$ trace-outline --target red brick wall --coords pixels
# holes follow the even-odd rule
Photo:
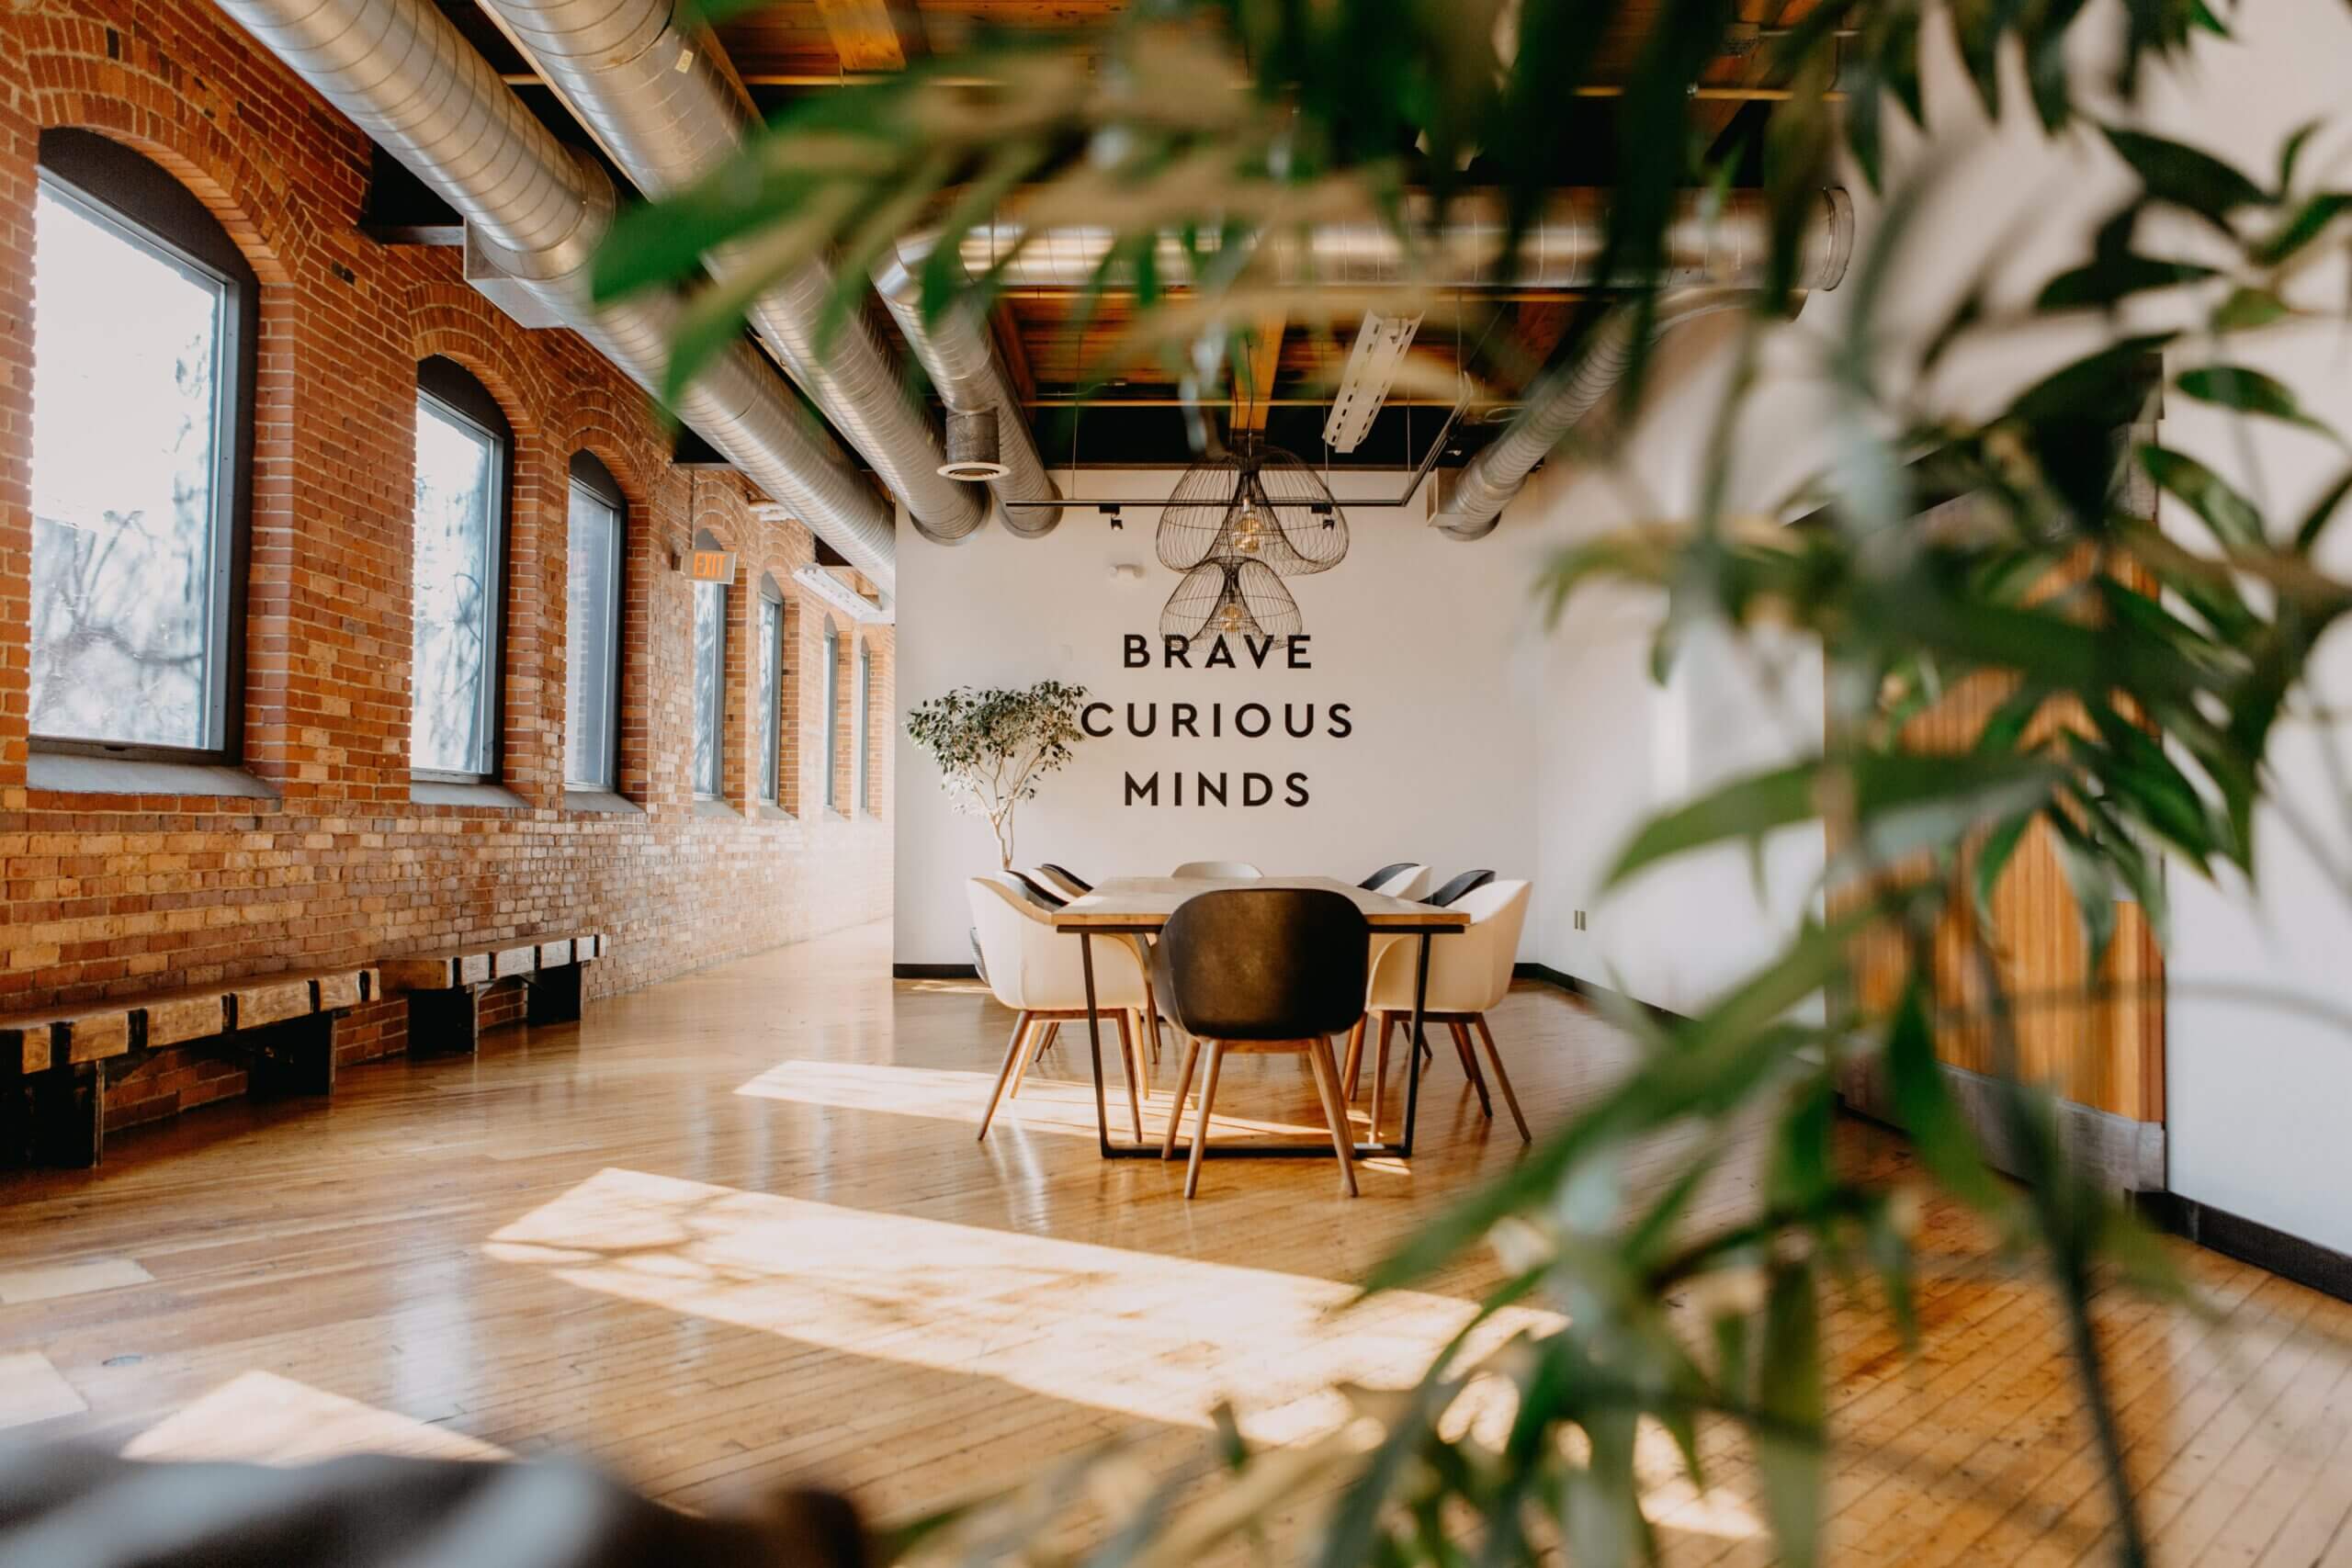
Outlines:
[[[0,1010],[293,966],[362,960],[577,928],[605,931],[614,951],[588,975],[592,997],[888,912],[891,878],[888,818],[758,809],[753,590],[763,571],[792,595],[792,570],[813,558],[807,530],[753,515],[751,491],[730,475],[678,471],[639,392],[568,333],[523,331],[460,280],[458,251],[380,246],[356,229],[369,165],[365,140],[202,0],[30,0],[0,11]],[[85,127],[128,143],[174,172],[219,215],[262,279],[254,499],[247,588],[243,762],[278,798],[63,795],[28,787],[32,215],[38,133],[49,126]],[[437,353],[466,364],[499,398],[516,434],[508,556],[502,779],[524,809],[415,806],[409,799],[410,504],[416,362]],[[583,446],[611,469],[629,499],[620,788],[642,811],[609,816],[567,810],[561,788],[567,463]],[[729,610],[726,816],[697,809],[691,794],[690,590],[671,564],[699,525],[741,554]],[[130,1121],[242,1090],[241,1076],[207,1061],[166,1053],[116,1088],[113,1112]],[[399,1009],[379,1007],[345,1021],[338,1053],[358,1058],[401,1045]],[[873,729],[888,734],[889,628],[859,628],[877,647]],[[822,755],[813,694],[795,702],[794,765]],[[822,613],[802,604],[791,681],[820,680],[809,638]],[[888,745],[872,737],[876,796],[889,800]],[[821,803],[821,781],[797,777],[797,801]]]

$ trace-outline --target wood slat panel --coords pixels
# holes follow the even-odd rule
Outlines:
[[[2020,840],[1993,893],[1991,915],[1997,965],[2007,990],[2036,1000],[2015,1014],[2021,1072],[2079,1104],[2143,1122],[2163,1121],[2163,959],[2153,931],[2137,905],[2119,905],[2115,934],[2097,979],[2100,994],[2087,994],[2094,979],[2075,904],[2050,829],[2037,820]],[[1937,1034],[1939,1058],[1972,1071],[1997,1075],[2001,1069],[1994,1037],[1984,1017],[1985,996],[1969,957],[1968,931],[1974,915],[1958,900],[1938,926],[1933,960],[1934,996],[1943,1013]],[[1928,754],[1958,754],[1971,749],[1990,716],[2015,689],[2014,678],[1984,672],[1959,682],[1904,728],[1905,746]],[[1879,1012],[1895,1005],[1909,964],[1898,935],[1882,931],[1857,943],[1859,1002]],[[2038,714],[2027,731],[2030,741],[2087,724],[2077,705],[2052,701]],[[2046,596],[2080,583],[2085,567],[2076,565],[2038,586],[2035,596]]]

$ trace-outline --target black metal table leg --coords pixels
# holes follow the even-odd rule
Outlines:
[[[1090,1048],[1101,1157],[1112,1158],[1114,1150],[1108,1131],[1095,976],[1091,954],[1091,933],[1082,929],[1078,933],[1080,943],[1082,974],[1088,1017]]]
[[[1423,931],[1419,936],[1414,998],[1407,1061],[1407,1108],[1398,1152],[1403,1158],[1411,1156],[1416,1123],[1420,1056],[1427,1048],[1423,1034],[1431,933]]]

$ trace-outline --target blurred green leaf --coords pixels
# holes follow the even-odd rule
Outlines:
[[[1756,1435],[1757,1457],[1766,1505],[1781,1562],[1801,1566],[1818,1562],[1826,1457],[1821,1434],[1826,1416],[1816,1292],[1812,1265],[1799,1261],[1776,1268],[1769,1294],[1758,1371],[1758,1407],[1774,1423]]]
[[[2185,369],[2175,379],[2175,385],[2189,397],[2241,412],[2267,417],[2332,435],[2327,426],[2307,413],[2291,389],[2267,374],[2241,366],[2224,365]]]
[[[2264,191],[2236,169],[2211,154],[2175,141],[2111,125],[2101,128],[2109,142],[2138,175],[2149,197],[2190,210],[2234,237],[2229,219],[2243,208],[2267,205]]]
[[[2260,548],[2264,543],[2262,517],[2254,506],[2232,486],[2193,457],[2149,444],[2136,448],[2139,460],[2157,485],[2186,502],[2222,545],[2233,548]]]
[[[2258,264],[2275,266],[2286,262],[2318,237],[2345,211],[2352,209],[2352,193],[2322,193],[2306,200],[2277,232],[2256,244],[2249,253]]]
[[[1993,1213],[2003,1209],[2008,1196],[1984,1162],[1975,1135],[1953,1098],[1936,1053],[1921,977],[1914,973],[1889,1024],[1883,1055],[1889,1093],[1896,1117],[1912,1139],[1923,1167],[1945,1188],[1979,1213]]]

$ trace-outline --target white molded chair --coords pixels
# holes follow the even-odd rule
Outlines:
[[[1047,863],[1042,863],[1018,874],[1067,904],[1088,895],[1092,889],[1080,882],[1065,868]],[[1143,937],[1131,933],[1118,933],[1114,939],[1132,949],[1144,976],[1145,1005],[1143,1016],[1156,1020],[1159,1017],[1155,1003],[1148,944]],[[1156,1062],[1159,1055],[1159,1042],[1154,1030],[1148,1042],[1151,1059]],[[1047,1038],[1059,1027],[1057,1023],[1051,1026]]]
[[[1263,874],[1258,867],[1248,863],[1234,861],[1194,861],[1179,864],[1170,874],[1175,878],[1199,879],[1253,880],[1261,878]]]
[[[1465,895],[1453,907],[1470,918],[1466,929],[1432,937],[1423,1022],[1449,1025],[1466,1074],[1491,1117],[1491,1102],[1469,1038],[1473,1028],[1483,1043],[1497,1081],[1523,1142],[1532,1140],[1484,1015],[1508,994],[1532,888],[1527,880],[1494,881]],[[1409,1028],[1413,1002],[1418,939],[1395,940],[1375,954],[1367,987],[1365,1015],[1352,1033],[1341,1077],[1351,1086],[1354,1084],[1366,1031],[1376,1034],[1371,1118],[1373,1139],[1379,1139],[1390,1033],[1400,1024]],[[1408,1040],[1407,1071],[1415,1069]]]
[[[990,991],[999,1002],[1018,1014],[978,1136],[984,1139],[1001,1100],[1017,1094],[1027,1066],[1062,1021],[1082,1021],[1088,1016],[1079,936],[1054,929],[1050,913],[1015,886],[990,877],[975,877],[967,883],[967,896]],[[1136,1138],[1143,1138],[1139,1092],[1145,1075],[1138,1037],[1131,1021],[1146,1007],[1144,977],[1133,948],[1122,941],[1093,943],[1097,1004],[1106,1021],[1115,1021],[1124,1060]]]

